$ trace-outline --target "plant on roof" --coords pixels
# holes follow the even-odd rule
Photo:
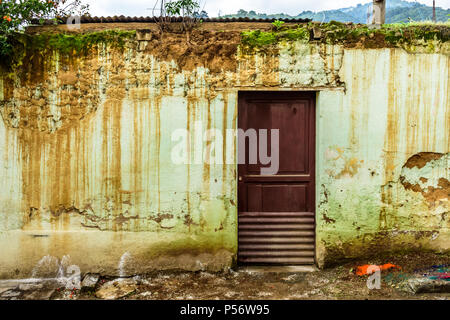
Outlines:
[[[153,10],[154,19],[160,30],[161,34],[166,31],[173,31],[171,24],[176,21],[174,18],[182,17],[181,18],[182,31],[190,31],[197,25],[201,23],[203,18],[208,18],[207,12],[203,10],[199,12],[201,8],[200,4],[201,0],[156,0]],[[156,16],[156,12],[160,10],[159,16]],[[156,8],[160,5],[160,9]]]
[[[243,45],[245,46],[246,50],[251,50],[257,48],[274,45],[282,41],[308,41],[310,36],[308,29],[301,25],[292,26],[285,28],[280,28],[276,30],[269,31],[253,30],[249,31],[245,31],[241,33],[241,40]]]
[[[200,7],[200,0],[174,0],[172,1],[160,0],[162,13],[161,17],[158,22],[160,26],[161,32],[163,32],[170,29],[169,24],[173,22],[172,17],[181,17],[182,21],[181,20],[182,31],[187,32],[188,42],[189,44],[189,32],[193,30],[195,26],[196,26],[202,23],[202,19],[207,17],[207,14],[204,10],[199,13]]]
[[[172,1],[165,3],[165,8],[167,13],[172,16],[193,17],[200,7],[199,1],[195,0],[175,0],[177,1]]]
[[[276,29],[277,30],[278,30],[286,23],[283,21],[277,20],[272,23],[272,24]]]
[[[88,13],[88,6],[81,3],[81,0],[0,0],[0,55],[2,58],[7,57],[13,54],[10,39],[11,35],[17,32],[21,32],[25,27],[29,25],[36,19],[43,23],[45,19],[50,19],[56,22],[59,17],[74,15],[80,15]]]

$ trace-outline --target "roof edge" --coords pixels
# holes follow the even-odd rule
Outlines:
[[[156,23],[160,17],[128,17],[123,15],[121,16],[110,16],[106,17],[88,16],[84,16],[80,17],[80,23]],[[286,22],[287,23],[308,23],[312,21],[311,19],[270,19],[238,18],[205,18],[200,20],[204,23],[219,23],[244,22],[248,22],[252,23],[259,22],[271,23],[277,20]],[[172,17],[170,22],[183,22],[183,17]],[[58,24],[66,24],[68,17],[60,17]],[[55,23],[54,20],[46,20],[42,23],[45,25],[50,25]],[[35,25],[39,25],[41,24],[39,19],[34,19],[30,22]]]

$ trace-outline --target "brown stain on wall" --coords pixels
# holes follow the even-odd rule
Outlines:
[[[389,76],[387,85],[388,95],[388,103],[387,120],[384,147],[384,180],[385,184],[381,187],[381,206],[379,216],[379,224],[378,228],[381,230],[387,230],[393,222],[390,207],[395,201],[393,193],[393,185],[390,183],[395,180],[396,158],[398,151],[400,131],[399,133],[400,111],[400,106],[398,105],[396,89],[397,87],[396,68],[399,57],[396,50],[391,49],[389,53]]]
[[[448,132],[450,125],[449,108],[444,108],[444,117],[438,113],[437,106],[448,105],[448,94],[441,94],[448,91],[448,82],[435,79],[440,66],[441,58],[446,60],[447,66],[450,59],[443,57],[435,56],[436,60],[429,60],[426,55],[415,55],[405,54],[398,50],[390,49],[389,56],[390,61],[387,88],[389,107],[387,111],[387,127],[384,145],[384,182],[381,188],[380,229],[395,227],[399,218],[398,211],[402,210],[402,206],[407,205],[407,199],[403,198],[405,189],[421,194],[421,196],[412,200],[428,206],[431,210],[435,208],[439,201],[447,197],[448,190],[430,187],[423,188],[417,183],[410,183],[408,177],[402,176],[404,168],[410,169],[415,168],[421,169],[431,161],[439,159],[445,154],[425,151],[440,150],[446,151],[449,147],[449,135],[444,134],[443,139],[437,129],[443,127],[442,132]],[[437,177],[426,176],[416,178],[424,183]],[[413,155],[408,159],[404,159],[405,155]]]
[[[335,176],[336,179],[339,179],[345,176],[353,177],[357,174],[359,169],[364,161],[353,157],[354,158],[346,159],[345,162],[344,167],[340,173]]]
[[[336,220],[333,219],[328,217],[324,212],[322,216],[322,217],[326,224],[331,224],[336,223]]]
[[[403,186],[406,190],[410,190],[414,192],[422,194],[422,195],[428,203],[432,207],[440,200],[446,199],[450,199],[450,182],[448,177],[443,177],[439,178],[438,182],[436,187],[430,186],[424,188],[419,184],[411,184],[404,175],[400,176],[400,181]],[[439,153],[426,152],[422,152],[414,155],[408,159],[408,160],[403,167],[409,169],[416,168],[421,169],[431,162],[439,160],[445,156],[445,154]],[[425,183],[432,177],[420,177],[419,180]]]
[[[64,208],[73,208],[75,203],[82,207],[84,201],[89,201],[87,196],[90,192],[90,175],[92,171],[89,163],[91,140],[93,129],[90,122],[99,102],[100,91],[97,85],[96,72],[91,72],[89,77],[78,77],[74,74],[86,74],[88,69],[96,65],[95,51],[80,64],[76,59],[61,59],[61,71],[55,73],[54,66],[48,63],[46,65],[47,84],[52,81],[52,74],[56,75],[57,83],[57,92],[51,93],[52,87],[47,87],[41,83],[30,83],[24,78],[29,87],[17,89],[16,101],[32,104],[27,109],[22,105],[12,105],[21,111],[21,120],[18,126],[5,120],[10,130],[18,130],[18,137],[21,148],[21,163],[23,195],[23,212],[29,212],[29,208],[33,208],[33,215],[39,214],[40,210],[47,210],[56,218],[61,216],[65,227],[69,219],[63,214],[75,211]],[[97,219],[122,214],[122,203],[128,201],[123,199],[121,176],[121,118],[122,102],[125,97],[125,89],[121,87],[114,87],[114,81],[106,92],[106,99],[102,107],[102,175],[103,179],[101,193],[105,198],[107,205]],[[120,55],[112,55],[111,67],[116,70],[122,66]],[[33,104],[37,101],[32,92],[39,92],[46,100],[38,105]],[[117,219],[112,219],[108,227],[118,231],[122,226],[114,223]],[[56,115],[51,109],[52,93],[56,98]],[[136,159],[140,157],[140,148],[136,148]],[[30,217],[24,216],[24,223],[28,223]],[[139,180],[139,174],[134,174],[135,178]],[[7,104],[16,102],[12,99]],[[135,182],[135,190],[139,182]],[[27,121],[30,117],[34,121]],[[137,164],[134,169],[139,170]],[[61,125],[52,125],[57,122]]]
[[[426,188],[422,188],[419,184],[412,184],[406,181],[404,177],[400,177],[400,181],[406,190],[410,190],[419,193],[421,193],[428,203],[433,206],[437,201],[450,198],[450,181],[445,178],[440,178],[438,183],[438,187],[433,187],[431,186]]]
[[[191,123],[191,114],[193,110],[195,113],[195,108],[194,108],[190,99],[188,99],[187,104],[187,120],[186,127],[188,135],[186,143],[187,157],[188,160],[187,165],[187,173],[186,196],[186,201],[187,213],[185,213],[185,223],[188,227],[190,232],[191,226],[191,196],[190,194],[191,190],[191,167],[192,155],[191,130],[193,130]],[[195,120],[195,114],[194,117]]]
[[[228,168],[227,161],[227,143],[231,143],[227,141],[228,118],[228,92],[223,92],[222,95],[224,107],[222,118],[222,135],[223,139],[222,152],[222,194],[226,195],[226,190],[228,182],[227,177],[227,172]]]
[[[343,166],[338,167],[338,173],[335,173],[334,170],[329,170],[329,175],[336,179],[340,179],[346,177],[353,177],[358,174],[359,170],[364,162],[364,160],[361,160],[355,157],[349,157],[345,155],[345,150],[339,147],[335,147],[334,149],[337,153],[336,157],[333,158],[333,161],[336,162],[338,161],[343,162]]]
[[[135,102],[133,105],[133,110],[130,112],[133,112],[133,147],[131,150],[132,166],[131,171],[132,169],[133,195],[127,204],[127,205],[131,206],[135,203],[141,203],[142,199],[141,194],[143,194],[137,190],[142,190],[142,176],[143,172],[142,163],[142,147],[143,143],[142,136],[138,130],[143,127],[142,118],[140,115],[141,105]],[[137,225],[136,227],[139,231],[139,220],[137,220]],[[124,200],[122,204],[125,204]]]
[[[11,104],[2,109],[4,118],[8,119],[7,110],[21,113],[19,125],[7,119],[8,127],[23,130],[29,127],[31,131],[23,139],[24,154],[31,156],[32,160],[22,163],[31,185],[41,190],[38,171],[43,164],[41,160],[43,149],[36,146],[51,146],[52,153],[45,159],[56,159],[53,172],[58,172],[58,177],[50,178],[53,191],[46,191],[46,194],[55,194],[52,200],[44,199],[35,191],[27,191],[27,207],[39,208],[48,205],[55,208],[72,206],[74,199],[78,204],[86,199],[91,190],[89,175],[94,171],[89,164],[89,140],[93,130],[89,122],[100,104],[100,96],[105,95],[103,107],[103,157],[102,162],[104,182],[102,193],[112,205],[112,211],[101,217],[127,215],[126,211],[131,204],[140,202],[139,191],[143,182],[140,172],[154,172],[156,179],[158,212],[161,211],[161,175],[160,170],[161,126],[160,113],[162,96],[174,94],[174,74],[181,70],[186,80],[185,91],[194,99],[208,97],[208,128],[211,128],[211,101],[217,94],[216,88],[234,87],[238,78],[243,75],[243,85],[251,83],[259,75],[263,86],[276,86],[280,80],[278,52],[265,53],[257,58],[264,62],[259,66],[261,74],[257,74],[257,67],[254,56],[236,55],[237,47],[240,41],[239,32],[224,32],[208,30],[199,30],[194,32],[189,44],[183,34],[169,34],[161,38],[154,34],[150,41],[127,43],[127,49],[115,50],[108,48],[104,52],[96,48],[86,59],[61,58],[62,71],[56,75],[50,65],[36,60],[35,65],[42,63],[46,67],[27,89],[22,84],[15,89],[12,83],[6,86],[6,94],[16,94],[18,99],[10,99]],[[128,195],[118,191],[123,189],[121,178],[122,164],[119,156],[122,152],[120,141],[122,121],[121,113],[125,107],[134,108],[133,115],[133,176],[132,189]],[[155,128],[147,133],[158,138],[154,152],[148,156],[150,166],[141,166],[141,156],[142,135],[137,131],[143,124],[136,111],[141,105],[134,102],[129,106],[122,106],[125,98],[138,101],[151,100],[148,122],[155,120]],[[394,72],[391,67],[389,98],[394,107],[389,113],[387,144],[386,171],[394,168],[396,148],[398,143],[396,128],[399,116],[396,112]],[[49,107],[51,100],[47,83],[39,82],[42,77],[46,82],[56,78],[60,89],[56,95],[59,100],[58,105],[61,111],[61,119],[50,113]],[[337,177],[357,175],[361,160],[351,157],[346,162],[343,170]],[[208,67],[205,88],[199,89],[194,82],[197,67]],[[208,165],[203,168],[203,198],[210,194],[211,169]],[[190,123],[201,116],[194,103],[188,106],[188,129],[192,128]],[[187,206],[189,215],[191,210],[191,172],[188,168]],[[226,129],[228,101],[224,92],[224,114],[222,128]],[[151,92],[142,88],[149,85],[152,75],[159,77]],[[106,91],[99,87],[100,75],[105,78],[108,74]],[[154,68],[162,68],[159,75],[150,65],[150,56],[156,59]],[[396,64],[395,50],[391,50],[391,66]],[[42,88],[42,96],[33,96],[33,89]],[[356,114],[361,106],[355,101],[352,114]],[[352,129],[358,126],[358,118],[352,117]],[[222,175],[225,182],[228,174],[224,164]],[[140,43],[146,49],[138,53],[136,48]],[[174,68],[166,62],[173,60],[179,64]],[[124,53],[132,50],[131,63]],[[225,77],[225,71],[235,72],[231,77]],[[361,85],[355,82],[353,90],[358,91]],[[353,132],[350,140],[357,141],[357,134]],[[72,195],[78,189],[84,190],[82,194]],[[38,136],[33,135],[38,130],[46,133]],[[14,105],[12,100],[20,101],[21,105]],[[48,125],[49,121],[59,123],[53,126]],[[109,158],[108,153],[115,155],[113,161]],[[115,226],[109,228],[121,229],[123,225]],[[225,140],[224,149],[231,142]],[[64,195],[60,188],[69,190]],[[327,68],[332,70],[334,61]],[[389,194],[384,200],[390,202]],[[236,112],[232,123],[236,123]],[[72,171],[74,162],[77,169]],[[72,172],[81,172],[74,176]]]
[[[214,163],[211,163],[211,156],[213,148],[212,147],[213,140],[209,137],[208,141],[205,142],[204,157],[203,169],[202,178],[202,197],[209,196],[211,193],[211,166],[214,166]],[[207,110],[207,117],[206,122],[207,120],[206,132],[212,129],[212,109],[211,111],[212,106],[211,101],[208,97]],[[205,214],[209,214],[206,211],[201,213],[200,225],[203,231],[206,226],[206,221],[204,217]]]
[[[237,61],[236,57],[238,45],[240,44],[240,32],[232,31],[224,32],[198,29],[193,31],[188,42],[184,33],[166,33],[162,36],[156,33],[151,33],[151,38],[146,45],[145,53],[153,55],[160,60],[169,61],[174,60],[177,64],[179,70],[193,70],[198,67],[207,67],[211,73],[219,73],[229,71],[235,72],[237,65]]]
[[[105,91],[105,101],[102,108],[102,195],[105,199],[105,213],[112,223],[108,227],[115,231],[122,231],[123,223],[116,224],[116,218],[123,213],[123,197],[122,170],[122,152],[121,139],[122,117],[123,102],[127,94],[122,82],[121,74],[124,67],[123,54],[117,51],[113,51],[103,57],[106,63],[104,76],[108,77],[107,82],[109,84]]]
[[[261,79],[262,85],[268,87],[274,87],[279,86],[280,80],[280,72],[279,74],[280,66],[279,56],[276,52],[271,54],[262,56],[263,62],[262,61]]]
[[[93,66],[96,53],[94,49],[92,54],[81,62],[78,58],[60,56],[58,65],[61,71],[56,71],[56,62],[49,60],[55,58],[50,56],[47,60],[37,61],[24,59],[25,64],[29,65],[30,70],[29,74],[18,74],[19,88],[13,82],[6,81],[5,100],[0,111],[7,126],[14,128],[26,128],[46,132],[53,132],[61,128],[70,127],[74,121],[79,121],[95,111],[99,102],[99,96],[92,86],[96,74],[85,70]],[[53,104],[58,110],[58,115],[49,107]],[[35,71],[43,67],[42,74]],[[38,73],[39,79],[35,78]]]
[[[441,153],[426,152],[423,152],[416,154],[409,158],[404,167],[411,169],[415,167],[419,168],[420,169],[424,167],[430,162],[434,160],[438,160],[442,158],[445,154]]]
[[[155,154],[150,156],[154,157],[153,158],[154,163],[154,167],[156,171],[157,193],[157,209],[159,213],[161,210],[161,173],[160,162],[161,140],[161,108],[162,106],[161,101],[161,97],[157,97],[152,106],[154,111],[153,112],[156,119],[155,126],[155,130],[154,135],[156,138]]]
[[[398,125],[400,120],[399,113],[399,108],[396,97],[396,69],[395,71],[396,62],[398,58],[395,50],[390,50],[389,82],[387,83],[388,97],[387,129],[385,139],[385,160],[384,169],[385,167],[384,178],[385,182],[394,180],[395,158],[397,151],[399,132],[399,127]]]
[[[55,216],[59,216],[63,212],[62,208],[68,208],[73,205],[75,192],[83,189],[83,182],[79,181],[77,176],[72,176],[71,165],[82,171],[83,167],[77,160],[77,154],[84,154],[80,148],[79,137],[89,135],[85,132],[80,134],[80,121],[88,117],[96,108],[95,104],[99,101],[94,89],[88,95],[80,80],[76,75],[80,67],[85,67],[91,65],[88,57],[84,63],[79,63],[78,59],[70,58],[61,58],[62,67],[60,73],[55,73],[53,64],[49,62],[45,63],[41,61],[40,66],[44,68],[42,72],[37,73],[41,82],[37,81],[32,77],[25,77],[20,79],[22,87],[17,90],[9,88],[13,93],[3,106],[2,111],[3,115],[13,109],[18,111],[19,118],[17,123],[12,117],[4,122],[10,130],[17,130],[18,137],[21,153],[22,190],[23,198],[23,212],[28,212],[29,208],[33,208],[33,214],[39,214],[40,210],[48,210]],[[85,83],[91,81],[93,76],[91,75],[84,79]],[[50,107],[52,102],[55,102],[56,113]],[[24,224],[28,222],[30,217],[25,216]]]

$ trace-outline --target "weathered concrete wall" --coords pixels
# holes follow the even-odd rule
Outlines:
[[[221,148],[213,148],[211,142],[191,140],[187,146],[194,160],[200,151],[222,159],[218,164],[172,164],[172,131],[183,128],[193,131],[197,122],[207,129],[215,128],[224,133],[237,125],[237,97],[239,90],[319,90],[317,102],[317,259],[320,265],[345,257],[357,256],[374,249],[408,249],[419,245],[436,250],[449,250],[449,147],[450,115],[448,99],[449,56],[444,54],[411,54],[399,49],[346,49],[342,46],[301,42],[280,43],[275,51],[251,54],[240,52],[238,32],[204,32],[190,41],[209,41],[203,45],[187,46],[181,34],[168,37],[162,44],[153,38],[143,41],[130,40],[122,50],[105,44],[92,49],[87,56],[73,54],[65,56],[57,52],[31,59],[22,74],[0,79],[1,116],[0,127],[0,173],[4,187],[0,197],[0,278],[27,277],[43,268],[56,268],[52,261],[66,256],[84,272],[100,272],[110,274],[143,272],[155,269],[219,270],[233,265],[237,251],[237,217],[236,166],[232,164],[236,154],[235,140],[226,138]]]
[[[449,57],[445,55],[414,55],[395,49],[375,50],[346,50],[340,79],[346,84],[346,92],[321,92],[318,101],[319,124],[318,131],[318,185],[317,192],[318,244],[319,260],[331,262],[339,257],[353,257],[390,250],[397,251],[416,248],[444,251],[450,250],[450,219],[449,215],[450,179],[450,139]]]

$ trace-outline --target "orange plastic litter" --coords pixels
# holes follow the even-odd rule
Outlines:
[[[368,272],[369,267],[373,266],[371,265],[364,265],[362,266],[358,266],[356,270],[356,274],[360,276],[367,275],[373,273],[373,269],[372,272]],[[379,267],[381,271],[396,270],[401,270],[401,267],[390,263],[386,263],[388,264],[380,265],[376,266]]]

